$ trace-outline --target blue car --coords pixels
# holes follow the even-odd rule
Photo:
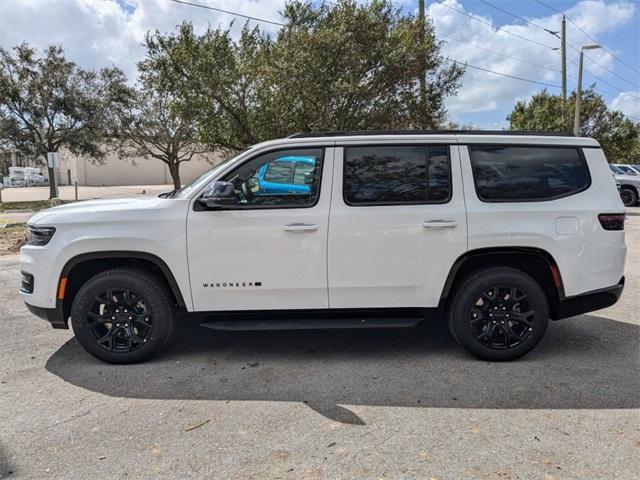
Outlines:
[[[259,169],[257,177],[259,184],[259,189],[255,195],[276,195],[281,194],[286,195],[297,194],[299,195],[310,194],[311,190],[310,184],[313,182],[313,175],[316,164],[316,159],[312,157],[292,156],[278,158],[265,164]]]

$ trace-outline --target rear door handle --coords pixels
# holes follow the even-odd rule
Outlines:
[[[428,229],[432,229],[455,228],[458,222],[450,220],[428,220],[430,221],[425,221],[421,224],[423,228]]]
[[[283,226],[283,230],[293,232],[300,231],[314,231],[319,229],[318,225],[314,224],[296,223],[292,223],[294,224],[288,224]]]

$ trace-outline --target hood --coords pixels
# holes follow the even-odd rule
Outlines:
[[[49,208],[38,212],[29,220],[29,224],[38,224],[63,221],[74,218],[77,219],[81,217],[86,219],[88,215],[97,219],[105,214],[109,214],[119,212],[144,210],[155,207],[170,200],[151,196],[142,196],[144,197],[92,200],[80,201]]]

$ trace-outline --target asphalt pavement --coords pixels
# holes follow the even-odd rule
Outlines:
[[[524,359],[506,364],[476,361],[455,344],[441,324],[435,322],[410,330],[239,333],[210,331],[194,325],[181,325],[169,347],[155,360],[141,365],[115,366],[104,364],[84,353],[69,331],[52,330],[45,322],[30,315],[17,296],[19,273],[18,255],[0,257],[0,317],[4,327],[0,342],[0,478],[53,478],[378,479],[638,479],[640,470],[640,322],[637,304],[640,288],[640,214],[635,208],[627,222],[629,252],[626,289],[620,302],[611,308],[551,324],[541,345]]]

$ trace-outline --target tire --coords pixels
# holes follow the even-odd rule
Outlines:
[[[157,277],[141,270],[129,268],[117,268],[100,273],[93,277],[81,287],[74,299],[71,311],[71,323],[76,338],[82,347],[90,354],[99,359],[109,363],[120,364],[136,363],[149,359],[164,347],[173,333],[176,315],[172,297],[165,286]]]
[[[492,361],[505,361],[517,359],[530,351],[542,340],[548,324],[549,314],[548,300],[542,288],[532,277],[521,271],[513,268],[495,266],[474,271],[459,282],[450,301],[447,316],[449,329],[457,342],[475,356],[481,359]]]
[[[620,196],[623,203],[625,207],[629,207],[634,206],[638,203],[638,194],[634,188],[623,186],[620,190]]]

